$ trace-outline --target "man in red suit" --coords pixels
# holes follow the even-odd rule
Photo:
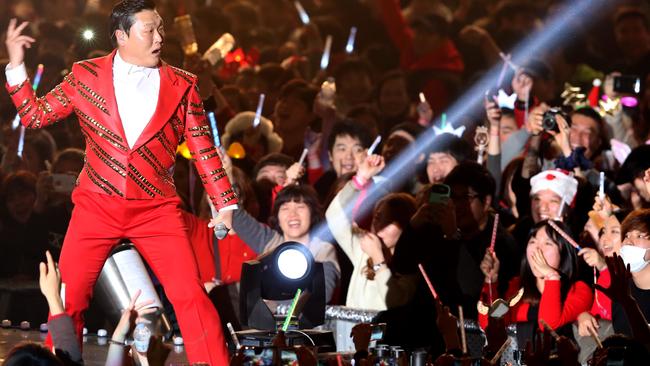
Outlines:
[[[200,283],[196,263],[186,235],[187,228],[181,216],[172,176],[176,148],[182,138],[186,140],[210,199],[220,213],[210,223],[211,227],[220,222],[231,228],[232,209],[236,208],[237,201],[212,141],[194,75],[168,65],[159,59],[164,35],[161,18],[150,0],[125,0],[115,6],[111,15],[111,39],[116,49],[107,56],[75,63],[65,80],[42,98],[37,98],[28,80],[23,61],[25,47],[29,47],[35,40],[21,33],[27,23],[16,26],[15,18],[9,24],[6,42],[10,63],[6,69],[8,91],[18,110],[23,125],[28,128],[41,128],[64,118],[72,113],[76,114],[86,141],[86,162],[73,194],[75,206],[60,258],[60,269],[65,288],[65,310],[75,320],[77,335],[81,338],[83,323],[82,315],[88,305],[95,282],[110,251],[123,238],[131,240],[160,280],[175,309],[190,363],[200,362],[218,365],[228,365],[228,355],[218,316]]]

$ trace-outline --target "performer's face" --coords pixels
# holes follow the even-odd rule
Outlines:
[[[125,61],[139,66],[152,67],[156,67],[159,63],[164,36],[163,21],[159,14],[154,10],[144,10],[134,15],[134,22],[130,29],[128,34],[118,29],[117,32],[118,47],[120,51],[120,55]]]

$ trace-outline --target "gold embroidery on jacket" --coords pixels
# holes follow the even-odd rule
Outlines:
[[[152,197],[154,197],[152,191],[160,195],[160,196],[164,196],[163,192],[157,188],[143,175],[131,164],[129,164],[129,176],[144,190]]]

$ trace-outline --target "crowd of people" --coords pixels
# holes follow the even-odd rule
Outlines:
[[[237,313],[242,263],[269,252],[288,240],[304,244],[323,267],[326,303],[379,312],[376,321],[387,323],[383,342],[410,350],[425,349],[437,365],[451,364],[467,356],[457,334],[456,317],[483,329],[488,341],[481,356],[493,358],[509,335],[520,355],[503,355],[502,361],[532,365],[622,362],[625,366],[643,364],[650,352],[650,146],[650,7],[643,1],[610,2],[590,16],[573,20],[561,42],[515,63],[508,56],[516,45],[574,6],[572,1],[464,0],[301,0],[157,0],[156,9],[164,26],[152,30],[160,40],[162,61],[189,73],[176,72],[181,80],[194,76],[205,113],[214,114],[215,126],[206,132],[201,125],[190,131],[220,144],[213,156],[194,150],[189,141],[175,149],[163,135],[156,137],[170,155],[140,154],[141,160],[157,170],[171,158],[173,181],[143,181],[147,192],[174,188],[180,200],[182,227],[193,252],[200,281],[208,294],[225,289],[231,301],[226,307]],[[87,153],[119,174],[122,168],[91,139],[87,125],[102,134],[102,126],[80,111],[45,127],[27,121],[25,130],[14,119],[27,115],[29,109],[12,99],[15,85],[7,67],[7,92],[0,93],[0,259],[0,278],[14,281],[39,278],[38,268],[48,250],[48,264],[41,268],[42,282],[59,257],[75,206],[72,193],[80,180],[91,181],[109,194],[117,190],[85,161]],[[65,101],[67,88],[76,84],[80,96],[101,107],[101,97],[69,73],[74,69],[94,73],[94,59],[113,53],[108,23],[114,0],[11,0],[0,3],[0,28],[12,33],[25,20],[25,68],[32,81],[41,63],[42,76],[35,94]],[[219,240],[209,226],[216,195],[203,187],[214,173],[230,182],[237,201],[227,236]],[[476,104],[468,103],[461,118],[447,122],[445,112],[495,65],[502,73]],[[57,279],[49,275],[50,290],[44,290],[52,314],[62,312],[52,289]],[[209,174],[194,164],[218,156],[223,166]],[[395,175],[386,169],[405,155],[416,156]],[[355,355],[359,362],[371,362],[366,343]],[[170,119],[170,130],[183,134],[184,121]],[[129,325],[126,319],[116,331],[123,342]],[[10,54],[0,47],[0,64],[10,64]],[[235,40],[222,54],[225,32]],[[178,20],[188,13],[192,32]],[[74,362],[80,362],[80,351],[71,344]],[[117,141],[105,130],[105,140]]]

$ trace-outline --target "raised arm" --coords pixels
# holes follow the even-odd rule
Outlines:
[[[37,97],[28,78],[24,63],[24,48],[30,48],[35,39],[22,34],[22,30],[29,24],[25,22],[16,27],[16,19],[11,19],[7,31],[7,37],[5,42],[10,62],[5,69],[7,81],[6,87],[13,102],[16,107],[23,125],[27,128],[37,128],[44,127],[66,117],[73,112],[72,100],[74,99],[76,82],[72,73],[68,74],[62,83],[58,85],[51,91],[41,98]]]

